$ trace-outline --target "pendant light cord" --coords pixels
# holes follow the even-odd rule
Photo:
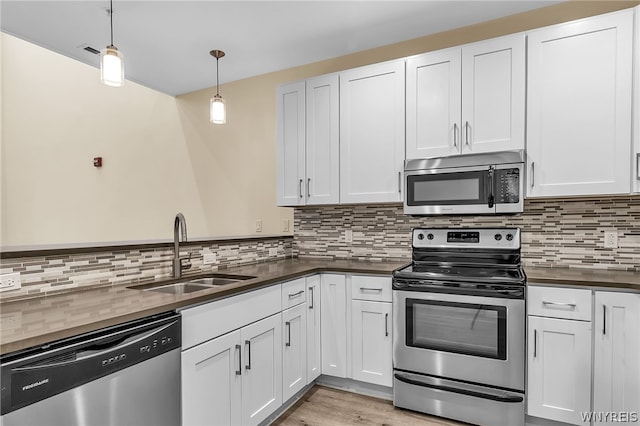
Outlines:
[[[216,58],[216,84],[217,88],[216,91],[216,95],[219,95],[219,58]]]
[[[110,18],[110,22],[111,38],[110,36],[111,43],[111,47],[113,47],[113,11],[112,0],[110,0],[110,7],[109,12]]]

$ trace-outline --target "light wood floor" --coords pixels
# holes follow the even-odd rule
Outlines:
[[[397,426],[461,426],[466,424],[424,415],[407,410],[395,408],[390,401],[380,399],[316,385],[295,404],[272,424],[279,426],[307,425],[311,426],[372,425]]]

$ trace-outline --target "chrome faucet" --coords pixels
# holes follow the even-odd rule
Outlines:
[[[180,278],[182,275],[182,270],[191,268],[190,255],[185,258],[180,258],[179,243],[180,241],[179,234],[181,234],[183,243],[187,241],[187,232],[186,221],[182,213],[178,213],[175,218],[174,225],[174,247],[173,270],[173,278]]]

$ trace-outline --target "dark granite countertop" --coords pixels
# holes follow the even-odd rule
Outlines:
[[[253,276],[255,278],[217,288],[213,288],[182,295],[176,295],[132,289],[122,285],[83,290],[37,298],[3,302],[0,306],[0,354],[3,354],[43,344],[128,321],[209,301],[310,274],[321,272],[378,274],[390,275],[393,270],[408,262],[377,262],[288,259],[273,262],[234,267],[215,272]],[[198,275],[186,275],[182,279],[193,277]],[[176,280],[164,280],[168,283]]]
[[[571,286],[586,286],[593,287],[614,288],[618,289],[640,291],[640,272],[605,270],[582,269],[572,268],[557,268],[525,267],[525,271],[528,284],[537,284]]]
[[[409,262],[372,262],[337,260],[288,259],[273,262],[234,267],[215,272],[252,276],[256,278],[216,288],[208,289],[184,295],[175,295],[131,289],[124,285],[83,290],[37,298],[3,302],[0,306],[0,354],[16,351],[148,316],[210,301],[303,276],[321,272],[376,274],[390,275],[392,271]],[[640,273],[634,272],[557,268],[525,267],[528,282],[548,285],[583,286],[613,288],[640,291]],[[198,277],[197,273],[182,278]],[[176,280],[163,280],[168,283]]]

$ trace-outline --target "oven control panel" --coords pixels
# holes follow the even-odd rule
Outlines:
[[[445,248],[495,248],[516,249],[520,248],[520,228],[484,228],[472,229],[462,228],[458,229],[446,228],[417,228],[413,230],[413,247],[418,248],[422,247]]]

